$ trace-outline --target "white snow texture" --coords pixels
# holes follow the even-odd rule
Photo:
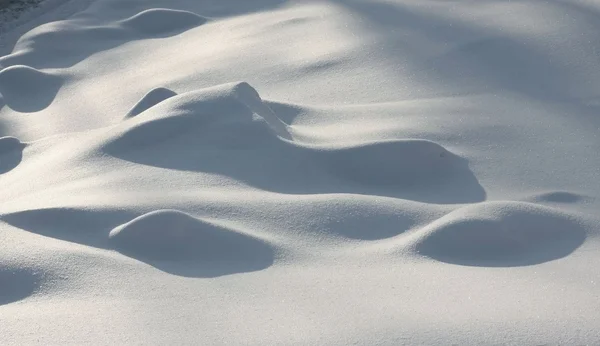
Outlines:
[[[509,1],[365,0],[48,0],[14,18],[3,12],[0,39],[0,345],[150,345],[572,345],[600,345],[600,73],[600,3],[587,0]]]

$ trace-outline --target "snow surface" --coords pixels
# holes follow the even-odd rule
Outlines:
[[[582,0],[513,1],[301,0],[47,0],[20,17],[0,24],[0,281],[0,344],[5,345],[157,344],[232,345],[489,345],[600,344],[600,62],[600,3]]]

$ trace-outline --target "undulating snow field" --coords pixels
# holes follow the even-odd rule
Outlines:
[[[600,337],[600,2],[582,0],[464,1],[420,0],[50,0],[18,15],[4,15],[0,30],[0,344],[5,345],[193,345],[599,345]]]

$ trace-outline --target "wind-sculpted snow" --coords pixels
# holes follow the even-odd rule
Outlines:
[[[557,210],[529,203],[513,202],[488,202],[458,209],[425,227],[422,231],[424,235],[415,248],[421,254],[445,262],[474,266],[516,266],[537,264],[567,256],[574,251],[584,242],[586,235],[582,228],[572,217]]]
[[[178,95],[173,91],[166,88],[159,87],[151,90],[135,105],[131,108],[129,112],[125,116],[126,118],[130,118],[135,116],[141,113],[163,101],[169,98]]]
[[[256,90],[245,83],[234,83],[200,90],[172,97],[135,118],[108,130],[108,136],[102,139],[102,151],[119,158],[142,164],[178,170],[216,173],[274,192],[298,193],[366,192],[410,198],[418,200],[451,203],[478,201],[484,198],[485,193],[469,169],[466,161],[435,143],[427,140],[405,139],[327,146],[305,143],[295,138],[294,129],[282,121],[261,99]]]
[[[206,266],[213,275],[221,275],[247,271],[260,270],[272,264],[274,255],[271,247],[263,241],[235,230],[193,217],[182,212],[171,210],[160,210],[145,214],[113,229],[109,235],[112,246],[123,253],[136,258],[157,263],[161,261],[168,261],[197,262],[196,266]]]
[[[42,278],[31,269],[17,267],[0,263],[0,306],[16,302],[25,299],[34,293],[40,287]]]
[[[588,1],[477,1],[339,0],[309,1],[261,0],[46,0],[53,10],[20,27],[0,33],[0,50],[10,54],[0,57],[0,344],[89,344],[412,345],[597,344],[600,337],[598,248],[600,197],[599,173],[600,49],[600,8]]]
[[[102,25],[82,25],[81,21],[73,19],[64,21],[45,24],[25,34],[17,43],[11,55],[0,57],[0,66],[7,67],[17,65],[27,65],[37,69],[46,68],[57,68],[71,66],[85,59],[91,55],[123,44],[129,41],[154,38],[162,38],[172,36],[199,26],[207,22],[207,19],[192,12],[159,8],[155,8],[143,11],[133,16]],[[39,59],[39,55],[44,55],[46,59]]]

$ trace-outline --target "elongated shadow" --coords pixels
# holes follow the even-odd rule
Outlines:
[[[210,261],[206,262],[198,261],[182,261],[154,260],[145,258],[141,258],[127,252],[121,252],[126,256],[134,258],[139,261],[147,264],[159,270],[169,274],[185,277],[194,278],[215,278],[223,276],[238,274],[249,273],[263,270],[268,268],[274,264],[273,250],[269,249],[261,254],[260,258],[256,258],[250,261]]]
[[[469,203],[485,200],[485,191],[469,168],[466,160],[451,153],[435,143],[424,141],[402,141],[336,150],[319,150],[302,147],[275,137],[257,136],[251,131],[229,130],[209,131],[189,125],[183,133],[175,133],[166,140],[134,148],[122,145],[118,142],[105,147],[106,153],[121,159],[145,165],[177,170],[201,172],[221,175],[267,191],[290,194],[310,194],[343,193],[386,196],[431,203]],[[232,137],[232,141],[224,140]]]
[[[109,248],[107,233],[114,226],[127,221],[136,216],[134,213],[116,209],[110,210],[88,210],[72,208],[50,208],[46,209],[37,209],[29,210],[7,214],[0,216],[3,221],[17,228],[44,236],[79,244],[101,248]]]

